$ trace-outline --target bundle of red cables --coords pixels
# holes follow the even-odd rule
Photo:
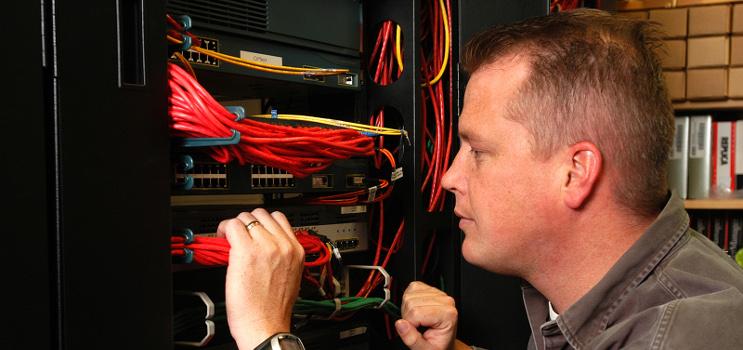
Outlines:
[[[384,86],[392,83],[402,75],[403,70],[395,56],[396,47],[397,43],[395,31],[398,30],[396,25],[390,19],[381,24],[374,47],[371,54],[369,67],[370,75],[375,83]],[[402,52],[399,50],[400,59],[402,61]]]
[[[175,64],[168,64],[170,95],[169,115],[171,120],[170,125],[173,136],[187,138],[229,138],[235,130],[240,133],[240,142],[233,145],[210,147],[208,151],[212,158],[221,163],[227,163],[235,159],[241,164],[249,163],[265,165],[285,170],[300,178],[324,169],[336,160],[359,156],[374,156],[374,139],[352,129],[337,129],[318,127],[295,127],[261,122],[248,118],[236,121],[236,117],[220,104],[190,75]]]
[[[188,254],[186,249],[190,250],[193,255],[193,262],[201,265],[212,266],[223,266],[228,264],[229,256],[230,246],[226,238],[197,236],[193,238],[191,242],[187,242],[185,236],[171,236],[171,256],[183,257]],[[295,232],[298,240],[304,249],[307,256],[312,256],[314,259],[305,261],[305,267],[315,267],[325,265],[330,261],[332,253],[320,237],[313,234],[306,230],[299,230]]]
[[[428,212],[442,211],[445,197],[441,185],[441,180],[449,164],[451,156],[453,125],[453,86],[452,59],[445,60],[445,56],[451,56],[453,45],[446,45],[447,36],[451,38],[451,5],[449,0],[442,6],[439,0],[428,1],[427,13],[422,17],[427,25],[423,25],[424,31],[422,35],[423,47],[429,49],[431,57],[422,56],[422,74],[425,80],[424,86],[421,90],[423,135],[420,139],[421,167],[424,177],[420,191],[427,194],[428,203],[426,207]],[[448,71],[446,94],[443,79],[435,80],[434,78],[445,64]],[[448,24],[443,23],[446,17]]]

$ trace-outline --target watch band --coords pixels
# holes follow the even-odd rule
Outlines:
[[[280,332],[273,335],[265,340],[253,350],[305,350],[303,344],[299,338],[293,334],[284,332]]]

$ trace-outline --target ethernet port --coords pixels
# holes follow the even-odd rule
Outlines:
[[[333,184],[332,183],[332,175],[313,175],[311,180],[312,186],[312,188],[332,188]]]
[[[304,74],[303,77],[304,80],[317,82],[320,83],[325,83],[325,77],[320,75],[308,74]],[[306,68],[310,68],[315,69],[320,68],[318,67],[317,67],[305,65],[302,67]]]
[[[356,74],[352,73],[346,73],[338,75],[338,85],[342,86],[351,87],[358,87],[358,77]]]
[[[364,183],[365,177],[363,174],[355,174],[351,175],[347,175],[346,180],[346,187],[349,188],[355,188],[364,187]]]

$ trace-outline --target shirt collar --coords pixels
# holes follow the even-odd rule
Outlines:
[[[591,339],[604,330],[613,313],[629,292],[636,287],[646,278],[686,231],[690,220],[684,209],[683,201],[674,194],[669,200],[663,210],[645,232],[594,287],[569,308],[560,314],[556,321],[560,329],[569,343],[575,348],[582,348]],[[524,286],[524,298],[535,338],[539,338],[539,325],[544,323],[547,312],[546,299],[531,286]]]

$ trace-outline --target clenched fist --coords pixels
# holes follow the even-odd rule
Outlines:
[[[457,314],[454,299],[443,292],[422,282],[412,282],[404,292],[402,307],[402,318],[395,323],[396,329],[403,342],[412,350],[432,349],[437,350],[454,349],[456,342]],[[429,328],[421,334],[416,328],[423,327]]]

